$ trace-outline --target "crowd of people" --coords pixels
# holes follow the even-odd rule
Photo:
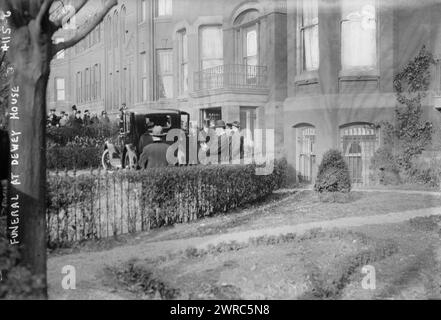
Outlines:
[[[79,127],[91,125],[100,123],[109,124],[110,120],[108,116],[106,111],[102,111],[100,116],[96,113],[91,113],[86,109],[82,114],[82,111],[77,109],[76,105],[73,105],[70,113],[63,111],[59,114],[57,114],[56,109],[52,108],[47,118],[47,127],[59,127],[72,126]]]
[[[207,156],[213,156],[213,151],[218,157],[219,162],[231,161],[232,159],[243,158],[252,145],[252,141],[242,131],[240,122],[236,121],[228,123],[222,120],[205,120],[200,129],[190,124],[189,136],[198,136],[198,150],[204,151]],[[168,166],[166,154],[169,146],[165,141],[165,137],[164,128],[149,121],[146,124],[148,129],[140,138],[138,148],[140,155],[139,167],[143,168],[155,168]],[[178,160],[180,165],[187,164],[185,154],[178,148]],[[238,149],[233,147],[233,141],[232,137],[236,135],[240,137]],[[217,140],[213,145],[212,138]]]

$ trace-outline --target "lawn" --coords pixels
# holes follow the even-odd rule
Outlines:
[[[291,235],[253,239],[245,243],[235,243],[223,244],[203,250],[189,249],[182,252],[154,259],[131,262],[107,269],[107,276],[117,289],[129,290],[141,299],[344,299],[441,299],[441,261],[440,248],[441,221],[439,217],[417,218],[417,219],[398,224],[370,226],[328,231],[313,230],[301,236]],[[374,266],[376,271],[376,290],[362,289],[361,281],[364,275],[361,270],[363,266],[368,264]]]
[[[348,217],[379,215],[416,209],[441,207],[441,195],[401,193],[385,192],[369,192],[357,191],[351,192],[350,196],[342,202],[323,202],[314,191],[304,191],[296,192],[288,191],[261,205],[255,206],[243,210],[205,219],[184,225],[177,225],[154,235],[147,236],[146,241],[156,241],[195,237],[224,233],[289,225]]]
[[[167,240],[183,239],[255,229],[260,229],[347,217],[378,215],[416,209],[441,207],[441,196],[430,194],[415,194],[407,193],[354,191],[343,203],[335,202],[323,202],[313,191],[296,191],[288,190],[283,192],[276,193],[262,201],[241,209],[224,214],[170,227],[152,230],[144,233],[130,234],[93,241],[82,242],[71,248],[58,249],[51,253],[52,255],[67,254],[79,252],[108,250],[114,247]]]

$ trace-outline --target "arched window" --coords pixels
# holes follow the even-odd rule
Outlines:
[[[260,50],[260,25],[258,19],[260,15],[259,11],[255,9],[249,9],[240,14],[234,21],[234,25],[236,36],[236,59],[240,65],[244,65],[242,72],[245,76],[244,78],[245,84],[251,84],[256,83],[258,74],[259,73],[258,66],[260,62],[259,52]]]
[[[341,127],[340,131],[342,151],[349,168],[352,183],[357,184],[369,184],[370,164],[371,159],[379,145],[379,131],[373,124],[365,123],[360,123],[358,124],[352,124]]]
[[[234,25],[236,28],[238,35],[238,44],[239,58],[244,65],[251,66],[257,66],[258,64],[259,58],[258,54],[259,50],[259,26],[257,20],[259,16],[259,12],[254,9],[249,9],[238,16],[235,20]]]

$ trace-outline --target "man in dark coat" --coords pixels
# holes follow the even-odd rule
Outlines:
[[[165,135],[161,126],[155,126],[152,130],[152,135],[154,142],[148,145],[144,148],[139,161],[139,166],[143,169],[157,168],[166,167],[169,165],[166,158],[167,151],[170,146],[162,140]]]
[[[85,110],[84,112],[83,121],[83,125],[87,126],[91,125],[91,118],[89,110]]]
[[[138,153],[141,154],[145,147],[150,144],[154,142],[152,135],[150,133],[154,126],[154,123],[152,122],[148,119],[146,119],[146,130],[141,136],[139,140],[138,147]]]
[[[7,208],[7,201],[8,181],[10,178],[10,142],[8,132],[0,128],[0,215],[5,215]]]

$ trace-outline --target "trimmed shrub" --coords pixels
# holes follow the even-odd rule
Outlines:
[[[46,129],[46,135],[49,142],[57,145],[64,146],[70,143],[80,144],[89,146],[94,145],[102,145],[106,138],[111,138],[117,136],[119,131],[119,128],[117,124],[107,124],[100,123],[96,124],[92,124],[87,126],[79,127],[74,126],[56,127],[50,127]]]
[[[103,147],[94,146],[84,147],[75,145],[63,146],[57,146],[53,145],[53,146],[48,147],[47,151],[46,158],[47,169],[82,169],[95,168],[100,167],[101,163],[101,158],[103,150]]]
[[[324,192],[349,192],[351,189],[351,181],[349,173],[348,167],[340,151],[336,150],[328,150],[324,155],[321,163],[318,170],[318,174],[314,188],[314,190],[321,193]]]

